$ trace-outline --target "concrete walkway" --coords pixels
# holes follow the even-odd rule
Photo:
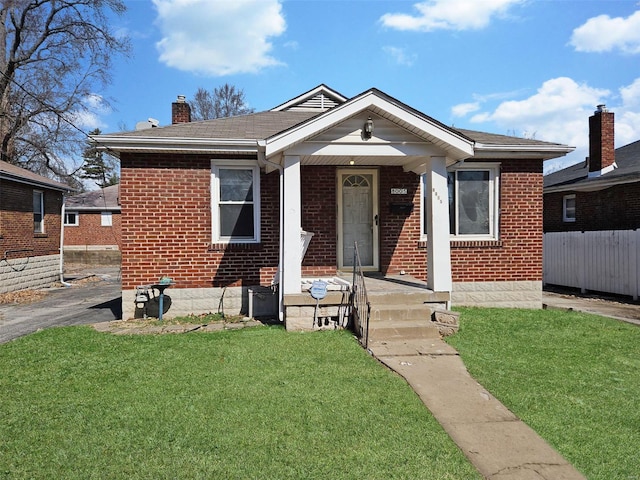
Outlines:
[[[370,349],[376,358],[406,379],[445,430],[477,469],[487,480],[563,480],[586,479],[534,431],[519,419],[470,376],[456,350],[440,339],[380,341],[370,345]]]

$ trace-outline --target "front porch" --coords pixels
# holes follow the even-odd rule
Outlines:
[[[406,338],[435,338],[453,333],[458,327],[457,316],[448,311],[450,292],[435,292],[428,288],[427,283],[411,276],[398,274],[386,275],[376,272],[366,272],[364,276],[367,321],[362,332],[355,332],[362,336],[363,343]],[[314,299],[308,290],[314,278],[304,278],[302,284],[303,292],[284,295],[284,308],[287,329],[306,331],[353,327],[351,323],[353,316],[353,272],[339,272],[332,278],[321,278],[330,284],[326,296],[320,300]],[[356,284],[362,283],[357,278]]]

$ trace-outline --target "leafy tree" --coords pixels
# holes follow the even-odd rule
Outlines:
[[[247,106],[244,91],[226,83],[221,87],[216,87],[211,93],[202,87],[198,88],[191,103],[192,120],[205,120],[228,117],[252,113],[256,110]]]
[[[92,180],[101,188],[119,183],[119,177],[116,172],[117,165],[115,159],[109,155],[105,155],[102,151],[98,150],[95,143],[87,140],[83,154],[84,162],[78,175],[82,178]],[[99,128],[89,132],[89,135],[99,135],[102,133]]]
[[[95,112],[96,105],[104,107],[109,102],[95,93],[109,83],[112,58],[118,54],[127,54],[129,50],[128,38],[117,35],[111,26],[110,15],[122,15],[126,9],[123,0],[1,0],[0,5],[0,134],[0,159],[72,184],[77,184],[78,162],[86,135],[76,126],[85,115]]]

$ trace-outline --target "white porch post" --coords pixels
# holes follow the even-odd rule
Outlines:
[[[281,263],[282,273],[282,294],[301,293],[301,252],[300,243],[301,221],[301,213],[300,160],[299,156],[284,156],[284,179],[283,185],[284,203],[283,226],[283,243]]]
[[[436,292],[452,292],[452,275],[451,270],[448,193],[446,163],[446,157],[433,156],[428,159],[426,166],[426,189],[430,194],[426,203],[427,221],[427,260],[428,288]]]

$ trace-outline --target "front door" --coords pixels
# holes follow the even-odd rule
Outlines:
[[[378,270],[378,193],[377,188],[378,174],[377,170],[369,169],[365,170],[347,169],[338,171],[338,237],[338,253],[339,269],[352,268],[354,259],[354,242],[357,242],[362,268],[369,270]]]

